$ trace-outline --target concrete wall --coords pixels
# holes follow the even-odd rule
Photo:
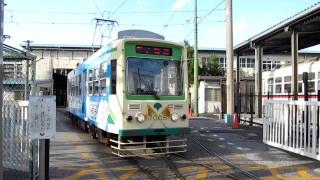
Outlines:
[[[32,51],[37,57],[37,59],[41,59],[36,62],[36,79],[39,80],[46,80],[51,79],[52,75],[53,69],[74,69],[78,63],[80,63],[85,59],[89,57],[92,53],[91,51],[80,51],[72,50],[74,51],[56,50],[47,50],[43,49],[45,50],[36,50]]]

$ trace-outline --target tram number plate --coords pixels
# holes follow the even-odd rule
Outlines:
[[[29,99],[28,118],[29,134],[29,138],[32,139],[49,139],[53,137],[55,135],[56,131],[56,97],[54,96],[31,96]]]

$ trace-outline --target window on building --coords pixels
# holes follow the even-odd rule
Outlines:
[[[255,59],[253,58],[247,58],[247,68],[254,68],[255,66]]]
[[[240,58],[240,67],[242,68],[246,68],[246,58]]]
[[[220,57],[219,60],[219,64],[220,64],[222,68],[226,68],[226,64],[225,59],[224,57]]]
[[[221,101],[221,93],[220,89],[216,88],[206,88],[205,91],[205,101]]]

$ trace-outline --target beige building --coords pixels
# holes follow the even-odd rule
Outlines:
[[[34,44],[30,44],[30,52],[37,56],[36,63],[36,72],[37,88],[37,92],[42,91],[44,95],[53,94],[57,96],[57,106],[65,106],[66,104],[67,76],[68,73],[77,66],[77,64],[81,63],[100,48],[100,46],[94,46],[66,45],[54,45]]]

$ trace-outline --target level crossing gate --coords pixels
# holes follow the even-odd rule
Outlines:
[[[272,146],[315,159],[320,160],[319,144],[320,140],[319,133],[319,114],[320,102],[313,101],[306,101],[274,100],[265,100],[264,103],[263,126],[263,139],[264,143]]]

